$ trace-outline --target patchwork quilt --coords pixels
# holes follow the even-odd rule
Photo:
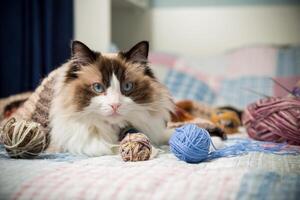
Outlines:
[[[168,151],[168,147],[161,147],[162,151],[157,157],[149,161],[137,162],[125,162],[118,156],[106,156],[91,158],[75,156],[66,153],[54,154],[44,154],[34,160],[10,159],[1,145],[0,154],[0,199],[118,199],[192,199],[295,199],[299,199],[300,191],[300,155],[294,154],[288,155],[289,152],[300,152],[300,147],[292,146],[286,146],[283,151],[278,153],[285,155],[270,154],[259,152],[254,152],[235,157],[221,158],[197,164],[189,164],[179,160]],[[237,141],[232,138],[225,143],[232,146]],[[264,143],[256,142],[259,146]]]
[[[237,156],[220,158],[196,164],[189,164],[179,160],[169,151],[167,146],[161,147],[161,151],[157,157],[148,161],[140,162],[125,162],[118,156],[106,156],[91,158],[80,156],[74,156],[68,153],[44,154],[33,160],[13,159],[9,158],[3,146],[0,144],[0,199],[21,199],[25,200],[30,199],[123,199],[179,199],[227,199],[270,199],[274,200],[288,199],[295,200],[300,198],[300,147],[285,145],[277,153],[251,152]],[[165,82],[173,94],[178,99],[190,99],[202,101],[214,105],[230,104],[242,108],[258,99],[259,95],[249,92],[248,88],[265,95],[287,95],[287,93],[271,81],[269,77],[273,77],[290,89],[300,77],[300,47],[281,48],[273,47],[257,46],[235,50],[213,58],[198,59],[162,53],[151,53],[150,59],[158,78]],[[239,134],[231,136],[225,145],[233,145],[239,142],[238,138],[247,139],[247,135],[242,128]],[[267,144],[253,140],[254,145],[262,146]],[[281,144],[269,143],[269,148],[276,147]]]

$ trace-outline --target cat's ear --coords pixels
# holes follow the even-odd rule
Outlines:
[[[141,61],[142,62],[147,61],[148,57],[149,47],[149,42],[147,41],[142,41],[133,46],[130,50],[126,52],[122,52],[121,54],[128,60],[133,61],[137,61],[137,62]]]
[[[96,53],[94,52],[88,47],[83,43],[79,41],[72,41],[71,48],[71,55],[72,59],[76,59],[77,60],[83,64],[91,63],[96,60]]]

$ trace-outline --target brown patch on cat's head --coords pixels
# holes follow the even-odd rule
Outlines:
[[[65,84],[68,89],[68,94],[71,94],[72,98],[72,102],[76,105],[76,110],[80,111],[89,105],[92,98],[98,95],[106,95],[105,91],[99,94],[95,93],[92,89],[93,83],[99,83],[103,86],[105,90],[110,87],[112,77],[113,73],[119,81],[121,85],[128,81],[133,83],[134,88],[131,92],[127,92],[121,89],[122,94],[131,98],[135,102],[139,104],[147,104],[158,100],[161,94],[158,93],[159,89],[165,88],[160,84],[158,83],[148,65],[147,59],[149,46],[147,42],[144,41],[137,44],[127,52],[122,52],[112,55],[101,54],[91,50],[81,42],[75,41],[72,44],[72,57],[69,63],[69,67],[65,76]]]

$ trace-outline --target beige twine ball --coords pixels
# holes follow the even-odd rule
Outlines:
[[[5,147],[10,157],[15,158],[34,158],[46,149],[49,143],[49,140],[47,136],[41,129],[41,125],[39,123],[24,121],[26,120],[17,120],[14,118],[12,118],[6,122],[2,129],[2,139]]]
[[[152,147],[150,143],[150,141],[147,136],[141,133],[130,133],[132,134],[127,134],[123,140],[121,141],[119,151],[123,160],[126,161],[134,161],[132,162],[138,161],[142,161],[149,160],[152,151]]]

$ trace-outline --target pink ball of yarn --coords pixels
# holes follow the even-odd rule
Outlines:
[[[269,97],[271,98],[262,99],[254,103],[249,105],[246,109],[243,116],[243,123],[245,126],[250,137],[257,140],[276,142],[286,142],[293,145],[300,145],[300,97]]]

